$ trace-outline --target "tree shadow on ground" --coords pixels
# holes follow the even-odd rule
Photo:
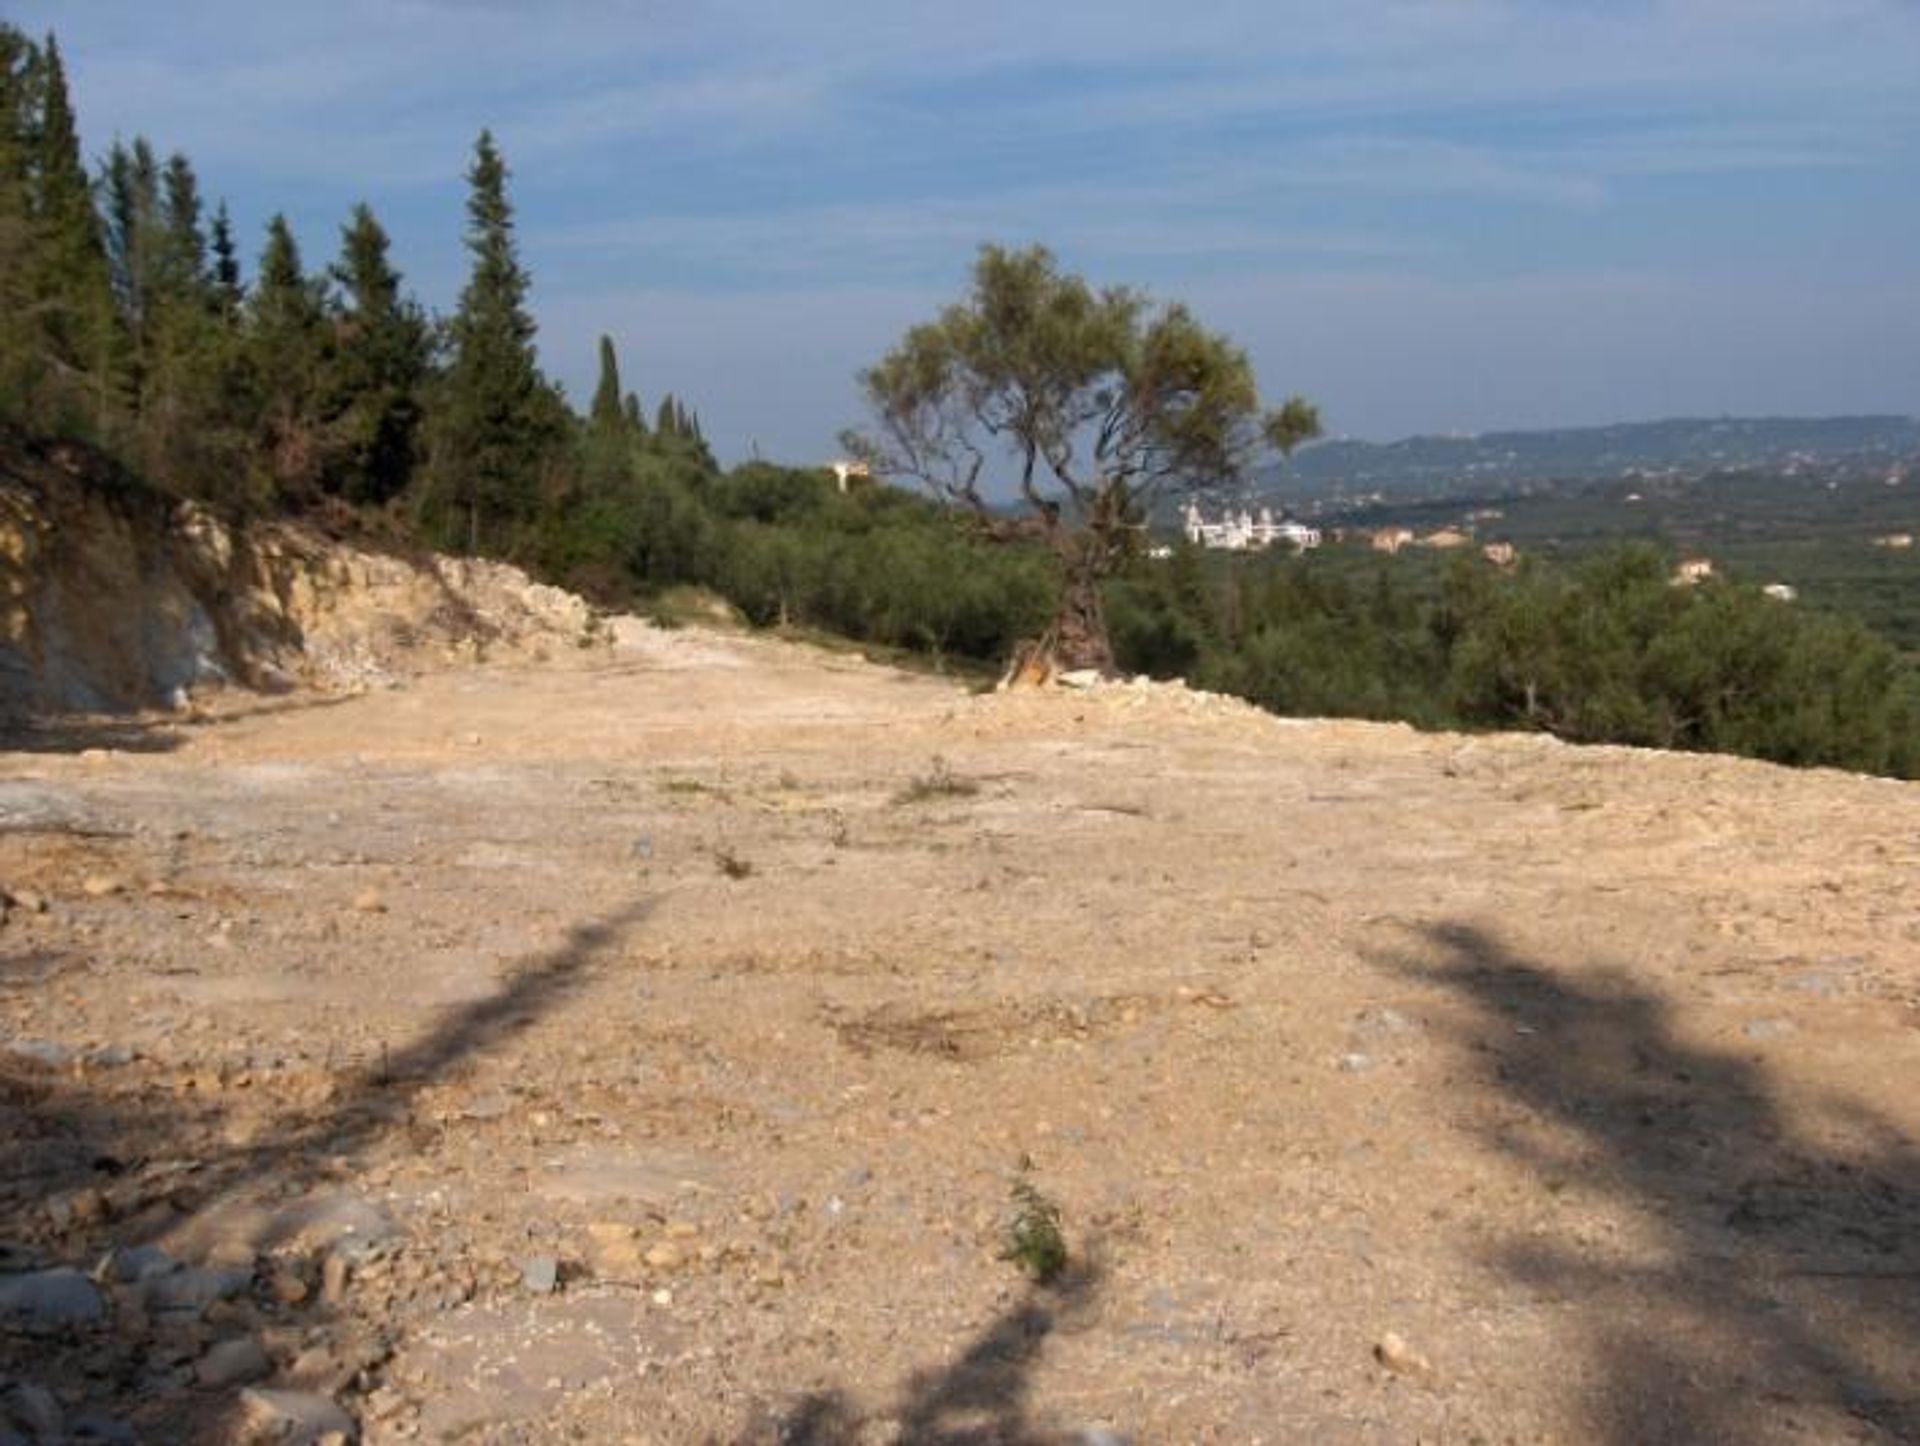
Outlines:
[[[1059,1446],[1065,1438],[1037,1427],[1030,1416],[1031,1378],[1051,1334],[1066,1321],[1086,1311],[1099,1289],[1098,1271],[1084,1264],[1048,1288],[1034,1286],[981,1330],[954,1361],[943,1368],[915,1373],[894,1405],[880,1416],[896,1427],[888,1438],[907,1446]],[[874,1439],[867,1431],[868,1419],[845,1392],[831,1389],[808,1394],[770,1425],[752,1431],[747,1440],[788,1446],[857,1446]]]
[[[1523,1159],[1550,1188],[1633,1212],[1632,1245],[1625,1250],[1531,1236],[1496,1248],[1491,1260],[1503,1273],[1542,1297],[1575,1304],[1594,1342],[1586,1410],[1591,1438],[1627,1445],[1808,1439],[1920,1441],[1920,1150],[1890,1122],[1853,1101],[1786,1096],[1757,1054],[1680,1038],[1671,1004],[1619,969],[1576,973],[1516,954],[1479,929],[1448,924],[1427,930],[1432,950],[1394,966],[1453,991],[1475,1011],[1457,1030],[1460,1044],[1484,1058],[1488,1086],[1525,1111],[1488,1128],[1493,1147]]]
[[[243,1144],[222,1144],[224,1113],[220,1099],[159,1086],[136,1067],[97,1068],[84,1053],[52,1066],[12,1056],[0,1058],[0,1265],[67,1264],[87,1269],[106,1252],[189,1226],[198,1213],[241,1197],[259,1196],[298,1203],[309,1192],[352,1187],[356,1158],[394,1133],[413,1130],[409,1105],[418,1091],[446,1078],[467,1059],[516,1035],[559,1010],[654,905],[644,897],[602,918],[573,926],[558,946],[521,962],[493,995],[454,1008],[410,1044],[340,1074],[325,1105],[275,1111],[271,1133]],[[152,1440],[198,1440],[212,1432],[208,1413],[224,1410],[230,1396],[158,1388],[147,1341],[121,1339],[110,1347],[101,1331],[58,1331],[34,1337],[0,1330],[0,1378],[32,1379],[85,1396],[89,1404],[134,1418]],[[124,1185],[157,1168],[165,1182],[153,1210],[68,1211],[61,1203],[94,1194],[111,1200]]]
[[[0,753],[47,754],[76,754],[92,750],[110,750],[127,753],[159,753],[177,750],[184,741],[176,726],[176,720],[130,716],[53,714],[0,718]]]

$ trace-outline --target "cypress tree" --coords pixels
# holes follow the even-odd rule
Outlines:
[[[463,529],[468,550],[474,551],[501,526],[524,522],[537,510],[539,474],[566,426],[564,405],[538,369],[533,343],[536,327],[525,305],[529,281],[519,262],[513,235],[513,213],[506,194],[508,171],[488,130],[477,141],[469,179],[467,246],[474,264],[450,327],[453,357],[435,414],[432,477],[424,511],[445,538]]]
[[[623,419],[629,432],[637,437],[645,437],[647,430],[643,409],[640,399],[635,393],[628,392],[623,401]]]
[[[616,353],[612,338],[603,334],[599,339],[599,377],[590,412],[590,421],[595,432],[609,435],[619,433],[624,420],[624,413]]]
[[[678,436],[678,406],[672,394],[668,393],[663,395],[656,412],[654,427],[655,434],[663,438]]]

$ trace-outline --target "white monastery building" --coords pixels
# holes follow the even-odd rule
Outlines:
[[[1184,512],[1185,535],[1190,543],[1208,548],[1233,551],[1262,550],[1281,542],[1300,550],[1316,548],[1322,544],[1322,532],[1291,520],[1276,521],[1270,508],[1262,507],[1257,516],[1244,507],[1237,512],[1227,510],[1217,522],[1206,522],[1197,503],[1189,501]]]

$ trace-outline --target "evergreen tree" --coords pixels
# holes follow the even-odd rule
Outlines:
[[[241,270],[227,206],[223,199],[215,211],[211,231],[212,270],[210,278],[215,306],[224,317],[237,321],[244,296]]]
[[[103,244],[91,186],[81,158],[76,124],[57,40],[50,34],[40,52],[37,83],[38,119],[31,162],[36,260],[32,281],[44,361],[64,395],[97,435],[105,432],[109,418],[114,318]]]
[[[248,301],[246,335],[250,369],[257,389],[258,427],[256,454],[264,482],[284,499],[297,500],[310,496],[326,459],[322,392],[326,377],[329,337],[323,309],[323,284],[305,275],[296,241],[284,216],[277,213],[270,221],[254,287]]]
[[[628,392],[623,400],[623,418],[629,432],[636,437],[643,438],[648,434],[642,404],[636,393]]]
[[[32,273],[35,256],[30,160],[35,117],[32,96],[33,47],[17,29],[0,23],[0,411],[20,417],[30,410],[39,369],[34,356]]]
[[[528,521],[537,510],[542,469],[551,461],[566,425],[564,404],[538,369],[533,343],[536,328],[525,304],[529,280],[518,259],[506,186],[508,171],[488,131],[477,140],[469,181],[467,245],[474,264],[451,325],[452,361],[434,413],[432,479],[423,510],[429,525],[449,539],[462,532],[469,552],[497,536],[498,530]]]
[[[158,294],[163,250],[158,168],[149,141],[137,136],[131,146],[116,141],[106,158],[102,180],[105,206],[105,237],[111,286],[132,352],[131,360],[136,388],[152,321],[152,306]]]
[[[678,405],[671,392],[663,395],[656,412],[654,428],[655,434],[662,438],[671,438],[679,436],[678,421]]]
[[[622,429],[626,419],[623,407],[615,345],[609,336],[603,334],[599,340],[599,377],[590,412],[590,423],[597,433],[615,435]]]
[[[163,176],[162,218],[164,238],[160,268],[161,285],[168,299],[202,304],[209,298],[209,276],[207,262],[207,242],[201,219],[202,208],[196,177],[186,157],[177,152],[169,157]]]
[[[398,495],[410,481],[416,463],[422,410],[421,395],[429,370],[431,347],[428,323],[418,306],[402,296],[401,277],[389,262],[389,238],[367,205],[359,204],[342,230],[342,252],[330,275],[340,288],[335,330],[338,344],[329,387],[337,450],[323,483],[326,490],[355,503],[380,503]]]

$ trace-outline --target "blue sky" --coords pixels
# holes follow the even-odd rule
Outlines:
[[[1045,241],[1072,270],[1182,300],[1249,349],[1266,392],[1311,395],[1335,432],[1370,437],[1707,413],[1920,412],[1920,0],[1052,0],[814,0],[548,0],[331,0],[328,4],[217,0],[13,0],[8,19],[61,37],[89,151],[139,132],[191,156],[209,194],[228,198],[251,254],[270,212],[286,211],[315,266],[331,256],[351,203],[368,200],[396,238],[396,258],[428,305],[450,308],[462,279],[462,176],[477,130],[492,126],[509,160],[545,364],[578,400],[590,393],[595,337],[615,335],[627,381],[650,404],[669,387],[697,406],[721,455],[818,460],[861,411],[854,376],[906,327],[957,294],[980,241]]]

